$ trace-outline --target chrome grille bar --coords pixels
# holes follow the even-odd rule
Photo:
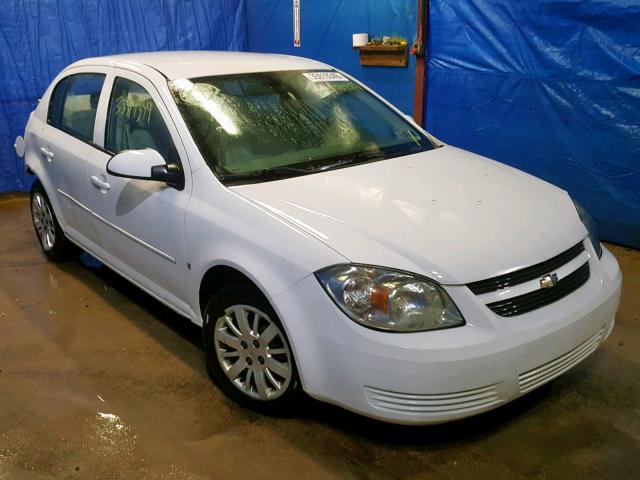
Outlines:
[[[487,304],[490,309],[498,315],[508,317],[523,314],[550,304],[557,301],[571,293],[587,282],[590,276],[590,271],[588,261],[576,270],[559,281],[553,288],[541,289],[521,295],[503,300]]]
[[[473,293],[477,295],[491,292],[539,278],[554,271],[563,265],[569,262],[585,250],[583,242],[582,241],[565,251],[541,263],[505,274],[494,277],[484,280],[474,282],[467,284]]]

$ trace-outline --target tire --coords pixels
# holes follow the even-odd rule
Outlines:
[[[223,288],[211,296],[205,309],[203,330],[207,369],[211,378],[227,396],[242,406],[267,415],[276,416],[292,416],[297,412],[302,391],[291,347],[282,324],[266,298],[254,287],[241,284],[233,284]]]
[[[49,259],[58,262],[67,260],[79,254],[79,249],[69,241],[62,230],[46,193],[41,183],[37,180],[33,185],[31,190],[30,199],[32,221],[34,229],[42,250]]]

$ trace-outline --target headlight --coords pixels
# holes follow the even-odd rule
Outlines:
[[[345,314],[358,323],[371,328],[397,332],[411,332],[431,330],[460,326],[465,324],[462,315],[445,291],[433,281],[407,273],[367,266],[351,265],[339,265],[318,271],[316,276],[329,295]]]
[[[578,215],[588,232],[589,237],[592,244],[599,258],[601,258],[603,252],[602,247],[596,225],[588,211],[581,206],[577,201],[572,199],[577,211]]]

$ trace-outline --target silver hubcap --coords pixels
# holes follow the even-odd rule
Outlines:
[[[49,251],[55,246],[55,231],[53,215],[43,196],[38,192],[33,195],[32,212],[33,224],[40,239],[42,246],[45,251]]]
[[[252,398],[262,400],[274,400],[283,394],[288,388],[292,374],[291,354],[282,331],[266,314],[255,308],[247,305],[235,305],[225,309],[225,314],[217,319],[214,332],[214,345],[218,360],[228,379],[241,391]]]

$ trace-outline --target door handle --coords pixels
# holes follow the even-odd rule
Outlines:
[[[54,156],[54,153],[47,147],[41,147],[40,150],[41,153],[47,158],[50,163]]]
[[[111,187],[109,183],[100,179],[100,177],[94,175],[90,177],[91,181],[91,183],[97,188],[104,192],[103,193],[110,189]]]

